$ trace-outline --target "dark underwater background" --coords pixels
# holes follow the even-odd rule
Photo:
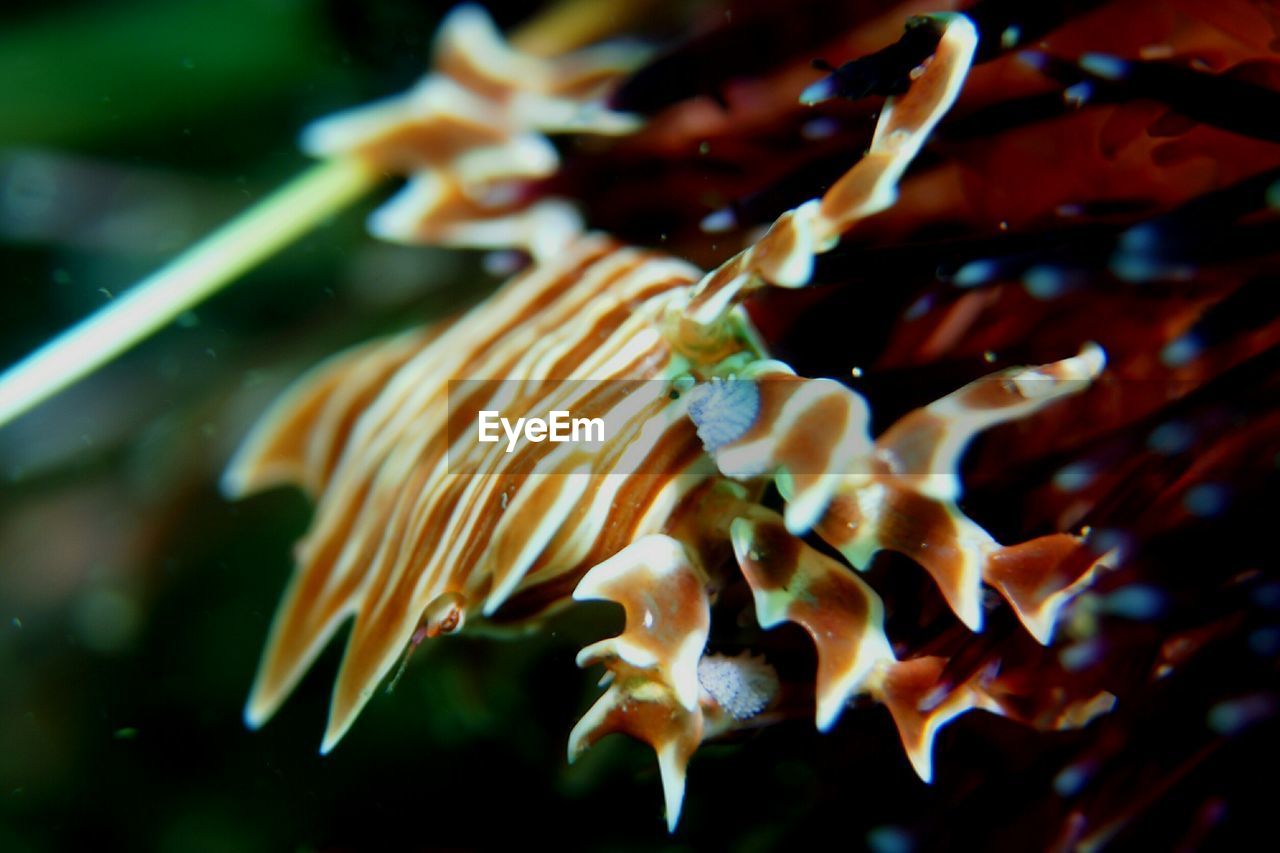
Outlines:
[[[233,504],[218,493],[218,474],[255,417],[291,379],[328,354],[374,335],[443,317],[475,303],[500,283],[479,254],[380,244],[365,236],[362,219],[390,190],[345,212],[89,379],[0,432],[0,850],[298,851],[344,849],[811,849],[1036,849],[1069,791],[1060,771],[1096,735],[1089,731],[1039,733],[988,714],[973,714],[939,735],[935,785],[922,785],[906,762],[887,711],[873,706],[849,710],[833,733],[821,737],[802,719],[704,747],[692,762],[681,827],[667,836],[656,764],[646,746],[610,737],[570,768],[564,754],[569,729],[596,696],[594,676],[573,666],[576,650],[621,624],[609,605],[580,606],[520,639],[452,638],[419,651],[388,695],[378,695],[330,757],[317,754],[340,646],[329,647],[278,715],[258,733],[245,728],[240,715],[270,620],[311,510],[300,493],[282,489]],[[448,3],[407,0],[114,0],[0,5],[0,364],[12,363],[307,166],[296,136],[309,119],[405,88],[425,70],[432,31]],[[1254,847],[1258,827],[1271,827],[1277,786],[1274,657],[1280,650],[1280,587],[1273,583],[1238,606],[1259,626],[1245,648],[1227,647],[1168,692],[1139,696],[1118,735],[1140,731],[1138,764],[1165,750],[1190,752],[1185,778],[1112,841],[1117,848]],[[1222,562],[1275,572],[1276,457],[1259,451],[1258,464],[1273,473],[1222,517],[1165,547],[1188,574]],[[821,365],[839,344],[873,356],[887,334],[876,308],[901,310],[899,297],[837,298],[830,304],[857,316],[846,325],[828,313],[782,347],[799,366]],[[1261,695],[1257,726],[1201,756],[1184,738],[1220,697]],[[1030,484],[989,475],[972,497],[973,512],[1011,530]],[[931,398],[870,377],[888,412]],[[1153,786],[1151,773],[1133,772],[1105,796],[1139,802]],[[488,4],[502,25],[522,20],[538,2]],[[947,369],[918,376],[919,388],[952,386]],[[1143,664],[1120,663],[1117,682],[1142,678]],[[635,225],[637,240],[660,229]]]

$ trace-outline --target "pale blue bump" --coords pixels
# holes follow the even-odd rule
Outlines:
[[[1129,252],[1150,252],[1158,248],[1161,242],[1159,228],[1153,223],[1144,223],[1130,228],[1121,234],[1118,240],[1120,248]]]
[[[1160,615],[1165,606],[1165,596],[1158,589],[1144,585],[1135,584],[1120,588],[1103,598],[1101,604],[1102,611],[1125,619],[1138,620],[1150,620]]]
[[[723,208],[707,215],[700,221],[700,228],[705,233],[721,233],[733,229],[737,224],[736,216],[731,208]]]
[[[911,853],[915,848],[915,843],[908,831],[901,827],[886,825],[871,830],[867,833],[866,840],[868,849],[876,853]]]
[[[1128,63],[1118,57],[1099,53],[1085,53],[1079,60],[1080,67],[1087,72],[1101,78],[1112,80],[1122,79],[1128,71]]]
[[[836,80],[833,76],[827,76],[809,85],[800,95],[800,104],[811,106],[828,100],[836,96],[838,92]]]
[[[1249,644],[1251,651],[1263,658],[1272,658],[1280,655],[1280,626],[1271,625],[1256,629],[1249,635]]]
[[[1185,423],[1171,421],[1162,424],[1152,431],[1148,438],[1147,443],[1148,448],[1156,452],[1166,455],[1172,455],[1184,452],[1192,447],[1195,439],[1195,431]]]
[[[1073,672],[1087,669],[1101,660],[1103,656],[1103,645],[1094,639],[1070,645],[1062,649],[1059,654],[1059,659],[1064,668]]]
[[[1207,723],[1212,730],[1220,734],[1229,735],[1238,734],[1253,725],[1274,716],[1277,710],[1276,697],[1267,694],[1257,693],[1220,702],[1214,705],[1207,714]]]
[[[1028,50],[1021,52],[1016,55],[1016,61],[1035,71],[1042,72],[1048,68],[1050,60],[1047,54],[1041,51]]]
[[[1063,99],[1065,103],[1074,107],[1080,107],[1087,103],[1091,98],[1093,94],[1093,85],[1087,81],[1083,81],[1069,87],[1063,91]]]
[[[1066,291],[1067,287],[1067,274],[1059,268],[1047,265],[1038,265],[1027,270],[1023,277],[1022,282],[1027,292],[1034,297],[1043,301],[1054,299]]]
[[[1228,501],[1228,492],[1223,486],[1213,483],[1203,483],[1189,489],[1185,494],[1183,500],[1183,506],[1190,513],[1199,517],[1210,517],[1218,515],[1226,508]]]
[[[1112,273],[1119,279],[1132,283],[1140,283],[1159,278],[1163,268],[1140,253],[1122,251],[1113,256],[1109,266]]]
[[[913,321],[926,315],[934,307],[934,298],[932,294],[924,294],[912,303],[904,313],[903,318],[907,321]]]
[[[1060,797],[1071,797],[1079,793],[1088,781],[1091,775],[1091,768],[1086,764],[1080,763],[1067,766],[1056,775],[1053,781],[1054,790]]]
[[[965,264],[954,275],[952,281],[956,286],[966,288],[975,286],[991,280],[996,274],[998,269],[996,263],[990,260],[976,260]]]
[[[1261,585],[1253,591],[1251,598],[1256,605],[1268,610],[1280,610],[1280,582],[1269,582]]]
[[[1193,335],[1188,334],[1175,339],[1161,349],[1161,362],[1167,367],[1174,368],[1185,366],[1200,355],[1202,348]]]
[[[1054,486],[1060,491],[1069,493],[1079,491],[1089,486],[1096,479],[1096,468],[1092,463],[1083,461],[1069,464],[1058,470],[1053,479]]]

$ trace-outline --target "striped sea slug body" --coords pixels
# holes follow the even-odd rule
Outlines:
[[[441,28],[435,71],[408,95],[318,123],[305,138],[312,151],[363,156],[389,170],[412,173],[410,185],[373,219],[381,236],[462,246],[524,248],[534,262],[480,306],[446,327],[407,333],[334,357],[284,396],[250,437],[226,475],[227,490],[238,495],[288,481],[306,488],[317,504],[245,712],[251,726],[265,723],[340,627],[354,619],[333,696],[323,750],[336,745],[378,685],[413,646],[481,620],[532,621],[576,599],[615,600],[627,611],[624,632],[584,648],[577,663],[607,668],[607,688],[570,734],[570,757],[610,732],[625,732],[653,746],[661,766],[669,827],[675,827],[683,799],[685,766],[701,741],[765,719],[787,688],[763,657],[712,654],[707,647],[721,590],[746,584],[760,630],[793,621],[809,633],[818,652],[812,704],[818,728],[829,729],[854,697],[869,697],[889,707],[913,766],[926,781],[932,775],[932,740],[940,725],[970,708],[982,708],[1051,728],[1079,725],[1110,706],[1110,695],[1089,687],[1030,698],[1015,664],[997,672],[956,670],[942,654],[899,659],[885,632],[882,599],[858,574],[879,550],[903,552],[926,570],[961,624],[982,631],[984,585],[998,592],[1034,639],[1048,643],[1060,607],[1106,560],[1067,531],[1005,548],[959,509],[959,459],[971,435],[991,425],[1030,414],[1084,389],[1105,366],[1100,348],[1078,340],[1079,353],[1042,367],[1007,369],[909,414],[873,438],[867,401],[836,381],[803,379],[769,354],[740,303],[765,286],[800,287],[810,282],[815,256],[830,250],[853,224],[894,204],[899,179],[962,88],[978,41],[964,14],[933,15],[912,25],[932,34],[929,53],[880,115],[869,151],[821,196],[784,213],[760,239],[712,271],[581,228],[572,205],[530,193],[530,182],[555,172],[559,157],[543,133],[627,133],[638,122],[604,107],[604,95],[641,60],[635,49],[606,46],[555,60],[523,55],[506,46],[483,14],[469,6],[453,13]],[[520,442],[512,453],[450,432],[450,416],[495,408],[499,386],[548,389],[555,408],[614,417],[607,450]],[[777,512],[763,498],[774,484],[782,500]],[[616,380],[647,391],[621,395]]]

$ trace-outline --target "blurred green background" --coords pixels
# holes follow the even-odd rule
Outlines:
[[[516,644],[461,640],[420,655],[392,698],[378,700],[348,742],[328,760],[316,754],[337,653],[332,649],[278,719],[257,735],[244,730],[239,716],[269,619],[290,568],[290,550],[310,511],[301,495],[282,491],[240,504],[227,503],[216,491],[216,476],[252,420],[288,380],[328,353],[382,331],[422,322],[477,300],[495,284],[474,255],[377,244],[364,236],[362,221],[376,197],[323,228],[87,381],[0,432],[0,812],[0,849],[262,850],[360,846],[392,841],[411,846],[486,846],[528,831],[533,817],[568,816],[607,761],[566,772],[563,740],[592,691],[571,657],[599,628],[542,635]],[[0,314],[0,361],[13,362],[308,165],[294,144],[299,128],[315,116],[403,88],[423,71],[441,3],[300,2],[296,0],[6,4],[0,12],[0,266],[5,308]],[[617,830],[660,838],[660,792],[643,751],[622,749],[625,761],[647,777],[634,802],[618,806]],[[504,24],[522,17],[532,3],[495,9]]]

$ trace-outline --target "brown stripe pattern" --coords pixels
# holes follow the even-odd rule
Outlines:
[[[647,52],[633,44],[608,44],[549,60],[512,50],[480,6],[463,5],[446,16],[436,37],[433,70],[408,92],[316,122],[303,133],[303,147],[316,156],[356,156],[389,173],[410,175],[408,186],[375,213],[369,223],[372,233],[389,240],[484,248],[521,247],[540,259],[553,255],[582,228],[576,211],[563,200],[537,198],[532,183],[555,173],[561,159],[545,134],[566,133],[621,134],[636,129],[637,119],[607,110],[603,99],[620,77],[640,65]]]
[[[734,477],[773,475],[786,502],[786,527],[795,535],[814,530],[861,570],[880,549],[907,554],[929,572],[955,614],[974,632],[982,628],[981,585],[985,581],[1003,593],[1029,632],[1043,644],[1049,641],[1056,613],[1066,597],[1065,586],[1089,568],[1090,560],[1080,565],[1077,539],[1061,534],[1005,549],[955,504],[961,493],[959,457],[976,432],[1005,421],[1024,417],[1065,396],[1083,391],[1106,364],[1100,348],[1090,344],[1078,355],[1043,367],[1011,368],[976,381],[922,409],[909,413],[873,442],[869,433],[869,407],[860,396],[834,381],[800,379],[778,362],[761,362],[734,381],[753,386],[761,408],[753,425],[733,440],[709,448],[723,474]],[[690,413],[704,439],[717,415],[695,405]]]
[[[859,219],[891,205],[902,173],[958,93],[975,49],[974,26],[961,15],[935,15],[940,44],[905,94],[886,103],[870,151],[827,194],[783,215],[763,239],[708,275],[681,261],[565,226],[546,240],[531,222],[549,210],[474,190],[515,185],[549,167],[521,159],[548,130],[614,132],[626,123],[593,105],[626,63],[608,49],[553,62],[523,57],[503,45],[481,14],[465,9],[447,20],[437,48],[437,71],[410,95],[319,124],[308,137],[317,151],[351,150],[418,177],[386,216],[398,237],[454,244],[526,246],[537,262],[478,308],[439,331],[413,332],[344,354],[321,366],[280,400],[250,437],[225,476],[228,492],[241,494],[284,482],[300,483],[318,502],[244,714],[252,727],[265,723],[341,625],[354,619],[334,693],[322,750],[335,746],[382,679],[420,642],[464,629],[471,620],[528,621],[579,598],[613,600],[626,610],[624,631],[583,649],[578,664],[605,666],[607,689],[572,731],[570,757],[611,732],[623,732],[651,745],[659,757],[670,828],[680,816],[687,762],[703,739],[763,720],[779,694],[779,676],[760,658],[705,653],[718,591],[746,580],[761,629],[791,620],[806,629],[817,647],[817,724],[826,730],[854,695],[867,695],[888,705],[916,770],[930,777],[932,736],[947,720],[975,706],[1018,716],[1018,684],[979,674],[951,684],[939,656],[898,661],[884,634],[880,596],[847,567],[796,537],[813,529],[860,570],[880,548],[905,552],[928,570],[963,623],[978,630],[981,583],[1000,589],[1033,635],[1046,640],[1059,605],[1093,565],[1067,533],[1004,549],[959,510],[958,457],[975,430],[1023,415],[1083,387],[1103,366],[1096,347],[1047,367],[1007,371],[909,415],[873,442],[866,401],[837,382],[797,378],[785,364],[768,360],[739,302],[756,286],[807,284],[815,253],[826,251]],[[516,379],[539,391],[497,403],[487,382],[454,406],[458,421],[486,408],[626,415],[605,449],[522,442],[510,453],[450,431],[449,386],[454,379]],[[1079,724],[1106,705],[1105,697],[1055,697],[1054,725]],[[643,380],[625,400],[610,382],[537,383],[575,379]],[[786,501],[782,517],[759,504],[771,480]],[[646,461],[622,470],[622,453]]]
[[[715,470],[700,453],[692,426],[657,381],[634,386],[653,389],[651,401],[629,401],[631,418],[619,423],[612,447],[653,456],[662,475],[609,475],[616,461],[605,454],[589,455],[577,445],[523,444],[509,455],[503,445],[480,445],[470,436],[449,436],[447,386],[454,376],[499,376],[541,388],[543,379],[639,380],[661,378],[673,368],[671,349],[656,329],[656,317],[675,293],[696,279],[696,270],[669,258],[622,247],[603,237],[583,237],[555,264],[542,265],[514,280],[481,311],[465,317],[435,337],[407,336],[342,357],[323,367],[277,406],[246,444],[226,475],[229,491],[242,494],[290,477],[317,491],[317,518],[298,552],[300,567],[282,607],[245,715],[256,726],[268,717],[347,616],[357,617],[334,694],[325,749],[337,742],[382,677],[395,665],[436,600],[464,601],[456,625],[478,610],[492,617],[511,597],[527,612],[540,589],[601,561],[641,534],[656,531],[683,493]],[[598,399],[620,383],[569,383],[554,386],[570,396],[537,404],[588,414],[606,404]],[[537,602],[534,613],[561,602],[550,599]],[[535,401],[514,400],[505,405],[521,410]],[[484,400],[468,402],[477,409],[499,405]],[[573,472],[545,476],[538,470]]]

